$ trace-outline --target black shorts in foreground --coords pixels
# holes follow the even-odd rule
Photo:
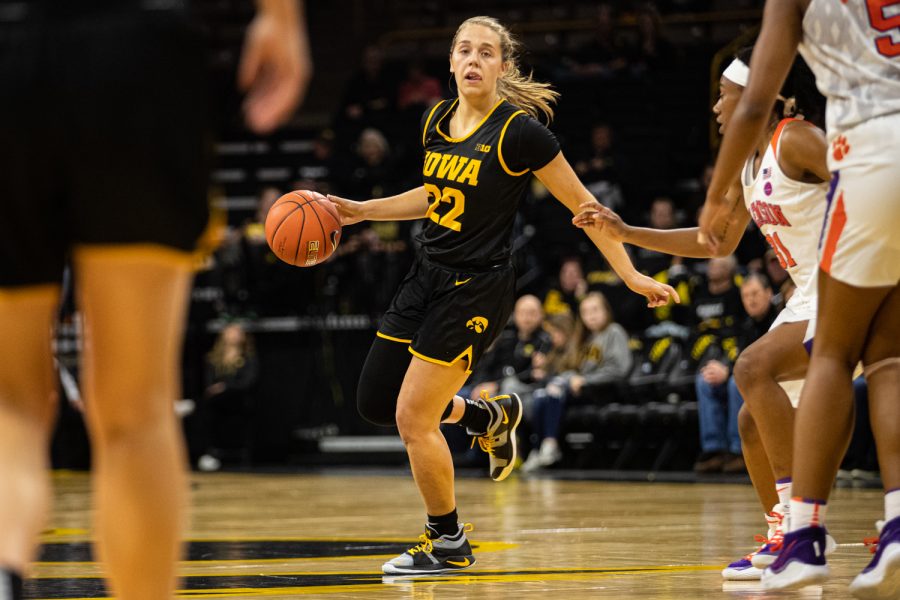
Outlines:
[[[212,145],[207,106],[206,54],[202,39],[181,10],[142,10],[137,3],[123,2],[121,7],[59,15],[36,10],[52,5],[26,2],[19,19],[0,23],[0,273],[0,287],[60,282],[63,266],[72,247],[79,244],[154,244],[192,252],[208,221],[207,183]]]
[[[510,264],[499,265],[493,269],[480,272],[464,272],[437,265],[420,254],[401,284],[384,316],[377,335],[386,339],[407,344],[412,354],[426,361],[449,366],[460,359],[466,359],[469,372],[506,325],[513,308],[515,281],[514,269]]]

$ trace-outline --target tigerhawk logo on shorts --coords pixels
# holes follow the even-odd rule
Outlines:
[[[486,318],[479,316],[475,316],[467,321],[466,326],[469,329],[474,331],[479,334],[483,333],[488,327],[488,321]]]

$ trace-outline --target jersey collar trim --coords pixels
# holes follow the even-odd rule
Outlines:
[[[458,103],[459,99],[457,97],[447,110],[436,123],[436,131],[447,141],[453,143],[463,142],[477,132],[493,113],[506,99],[501,98],[475,127],[465,135],[459,138],[453,138],[446,134],[441,129],[441,124],[446,117],[451,114]]]

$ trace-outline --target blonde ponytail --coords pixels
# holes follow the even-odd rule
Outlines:
[[[548,123],[553,119],[554,113],[552,105],[556,102],[560,94],[552,88],[550,84],[533,80],[531,73],[522,75],[518,63],[519,52],[521,45],[512,35],[508,29],[495,18],[486,16],[477,16],[468,19],[459,26],[451,44],[451,54],[462,29],[469,25],[478,25],[486,27],[498,34],[500,41],[502,60],[508,63],[507,71],[498,79],[498,94],[525,111],[534,118],[539,119],[542,112]]]

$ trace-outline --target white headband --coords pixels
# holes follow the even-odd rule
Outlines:
[[[742,87],[747,87],[749,76],[749,69],[747,65],[739,59],[735,58],[723,72],[723,77],[736,84]]]

